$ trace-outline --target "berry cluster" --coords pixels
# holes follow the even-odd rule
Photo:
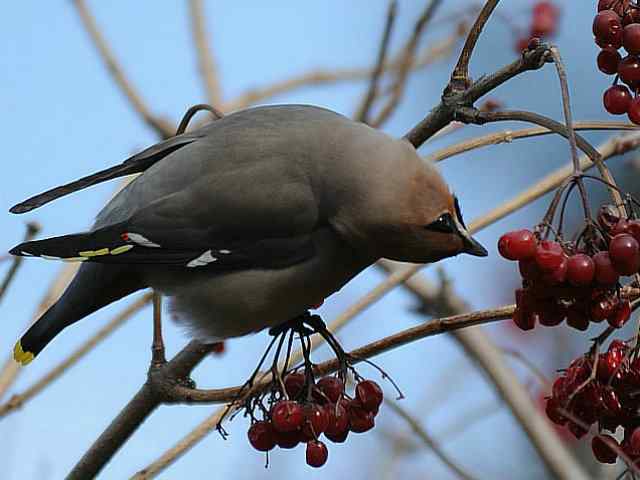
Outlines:
[[[599,70],[608,75],[616,75],[613,85],[604,92],[603,101],[605,109],[610,113],[616,115],[627,114],[629,119],[634,123],[640,125],[640,98],[637,94],[640,86],[640,8],[634,0],[599,0],[598,11],[593,23],[593,32],[596,44],[602,49],[597,58],[597,63]],[[623,58],[618,49],[623,48],[627,55]],[[619,84],[619,80],[624,84]]]
[[[519,262],[519,270],[523,280],[521,289],[515,290],[516,310],[512,319],[521,330],[532,330],[538,322],[545,326],[557,326],[566,319],[568,325],[580,330],[586,330],[591,322],[597,323],[607,320],[612,327],[620,328],[630,319],[631,307],[628,300],[619,297],[619,277],[637,273],[640,268],[640,221],[620,219],[604,207],[598,216],[600,236],[588,242],[570,242],[543,240],[539,235],[528,230],[511,231],[502,236],[498,243],[499,252],[504,258]]]
[[[526,35],[522,35],[517,41],[515,47],[517,52],[519,53],[528,48],[530,41],[535,38],[540,39],[547,38],[554,35],[557,29],[560,16],[560,10],[551,1],[545,0],[539,0],[533,5],[531,22]]]
[[[313,467],[320,467],[326,463],[328,456],[327,446],[319,439],[323,435],[332,442],[341,443],[346,441],[349,432],[362,433],[371,430],[375,424],[375,417],[383,400],[383,393],[378,384],[370,380],[362,380],[356,385],[354,395],[351,399],[345,392],[344,383],[339,377],[332,376],[324,377],[314,384],[309,384],[307,377],[301,373],[288,373],[283,380],[285,395],[279,399],[271,399],[270,407],[262,409],[263,419],[259,420],[252,416],[252,424],[248,431],[249,441],[254,448],[263,452],[271,451],[277,446],[284,449],[293,449],[301,443],[306,443],[306,463]]]
[[[636,349],[632,349],[624,342],[614,339],[605,353],[593,351],[575,360],[571,364],[553,384],[551,397],[547,400],[546,411],[548,418],[556,424],[564,426],[577,438],[584,436],[591,425],[597,424],[598,435],[593,437],[592,450],[597,460],[603,463],[615,463],[619,452],[623,452],[628,460],[635,462],[640,459],[640,419],[637,413],[640,407],[640,397],[636,394],[640,389],[640,358]],[[614,433],[620,425],[624,430],[623,442],[619,443],[613,436],[602,432],[605,430]]]

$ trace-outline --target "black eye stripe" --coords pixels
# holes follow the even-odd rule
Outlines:
[[[443,214],[435,221],[426,226],[425,225],[425,229],[437,232],[444,233],[452,233],[455,231],[453,217],[448,213]]]
[[[464,222],[461,210],[458,199],[455,195],[454,198],[454,204],[457,218],[460,223],[465,229],[467,228],[465,222]]]

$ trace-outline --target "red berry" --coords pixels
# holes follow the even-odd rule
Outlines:
[[[290,373],[285,376],[284,380],[284,384],[287,395],[292,399],[297,398],[301,394],[304,389],[305,381],[305,375],[301,373]]]
[[[605,405],[607,416],[619,416],[622,412],[622,406],[614,389],[609,387],[603,389],[603,400]]]
[[[298,402],[283,400],[275,403],[271,410],[271,414],[273,425],[275,430],[281,432],[291,432],[297,430],[302,426],[304,417],[302,407]]]
[[[332,403],[325,406],[328,418],[328,424],[324,433],[327,438],[337,443],[335,439],[341,440],[344,436],[345,440],[349,430],[349,416],[345,407],[340,403],[336,404]]]
[[[536,262],[542,271],[546,272],[550,272],[555,270],[561,266],[565,258],[563,250],[560,244],[554,241],[542,240],[537,246],[535,254]]]
[[[599,381],[607,383],[617,372],[621,364],[621,360],[615,355],[610,352],[600,354],[598,360],[596,377]]]
[[[541,278],[544,283],[550,286],[553,286],[561,284],[565,282],[567,276],[568,266],[568,261],[567,257],[563,255],[562,260],[560,264],[554,269],[548,272],[543,273]]]
[[[324,377],[317,382],[317,386],[324,396],[331,402],[336,403],[344,393],[344,382],[340,378],[336,377]]]
[[[557,6],[550,1],[542,0],[536,3],[533,7],[533,16],[542,15],[547,15],[558,18],[560,12]]]
[[[541,278],[542,273],[537,264],[534,258],[526,260],[520,260],[518,263],[519,271],[523,279],[531,281],[535,281]]]
[[[368,411],[377,413],[379,407],[383,400],[383,393],[381,388],[376,382],[369,380],[365,380],[358,383],[355,390],[355,398],[360,401],[362,407]]]
[[[626,324],[630,317],[631,313],[631,306],[629,300],[624,300],[619,302],[614,312],[607,319],[610,325],[615,328],[620,328]]]
[[[597,40],[604,43],[610,44],[618,48],[622,45],[622,24],[620,16],[612,10],[603,10],[595,16],[593,24],[593,32]]]
[[[638,56],[632,55],[628,55],[621,60],[618,69],[618,74],[620,75],[620,79],[626,84],[633,88],[637,85],[640,80],[640,60]]]
[[[627,113],[630,121],[637,125],[640,125],[640,97],[636,97],[630,102]]]
[[[626,26],[630,24],[636,23],[640,23],[640,11],[636,8],[629,8],[624,14],[622,18],[622,22],[623,26]]]
[[[606,74],[611,75],[617,74],[619,64],[622,59],[622,57],[618,51],[618,50],[612,47],[608,47],[601,50],[597,57],[597,63],[598,67],[602,72]]]
[[[501,255],[508,260],[525,260],[533,257],[536,252],[537,242],[533,233],[529,230],[523,229],[506,233],[499,239],[498,248]]]
[[[595,273],[595,264],[593,260],[590,256],[583,254],[577,254],[570,257],[567,262],[567,280],[574,285],[579,286],[589,285],[593,280]]]
[[[266,452],[272,450],[276,444],[275,432],[271,423],[266,421],[260,421],[252,424],[247,433],[250,444],[258,451]]]
[[[627,222],[627,232],[625,233],[628,233],[634,237],[639,244],[640,246],[640,221],[636,220],[632,220]]]
[[[637,272],[640,265],[640,247],[637,241],[629,234],[619,234],[612,239],[609,246],[609,254],[612,262],[616,270],[622,275],[631,275]]]
[[[323,442],[313,440],[307,443],[306,452],[306,461],[308,465],[313,467],[318,468],[324,465],[328,458],[328,450],[326,446]]]
[[[293,449],[301,442],[301,438],[300,431],[298,430],[287,432],[280,432],[274,429],[274,433],[277,446],[284,449]]]
[[[562,408],[560,403],[558,399],[554,398],[548,398],[546,406],[545,411],[549,419],[554,423],[558,425],[562,425],[566,424],[567,420],[561,413]]]
[[[591,305],[591,318],[594,322],[598,323],[608,318],[614,314],[618,303],[618,297],[614,295],[610,294],[611,295],[605,295],[595,299]]]
[[[619,234],[625,233],[629,233],[629,223],[627,220],[623,219],[619,219],[613,227],[610,232],[610,236],[615,236]]]
[[[558,326],[566,317],[566,308],[559,302],[552,300],[551,301],[543,302],[536,306],[537,311],[540,324],[544,326]]]
[[[619,447],[619,445],[615,438],[609,435],[599,435],[592,438],[592,450],[597,460],[602,463],[615,464],[617,459],[617,455],[616,451]]]
[[[523,36],[525,37],[519,37],[516,41],[514,45],[514,46],[516,53],[520,53],[528,49],[529,42],[530,40],[528,36]]]
[[[623,85],[614,85],[605,90],[603,97],[603,103],[605,108],[610,114],[619,115],[627,113],[630,105],[633,99],[633,96],[627,87]]]
[[[375,414],[372,412],[365,409],[358,400],[353,400],[349,402],[349,408],[348,408],[350,423],[350,430],[355,433],[363,433],[372,429],[375,425]]]
[[[546,14],[534,14],[533,19],[531,26],[531,36],[540,38],[552,35],[555,33],[557,25],[557,18],[555,15],[551,15],[544,13]]]
[[[329,418],[325,409],[319,405],[312,403],[304,406],[304,421],[302,428],[303,433],[306,438],[317,439],[326,429],[329,422]]]
[[[584,309],[574,305],[567,309],[567,316],[566,323],[571,327],[581,331],[586,331],[589,327],[589,316],[585,313]]]
[[[640,24],[633,23],[624,27],[623,32],[623,45],[626,51],[630,54],[636,55],[636,54],[640,53]]]
[[[514,322],[521,330],[526,331],[534,329],[537,317],[533,315],[531,311],[527,309],[522,309],[517,307],[514,312],[513,317]]]
[[[619,274],[615,269],[607,251],[597,252],[593,257],[593,259],[595,266],[595,280],[599,283],[605,285],[611,285],[617,283],[619,279]]]
[[[629,446],[632,452],[636,455],[640,454],[640,427],[634,429],[629,440]]]

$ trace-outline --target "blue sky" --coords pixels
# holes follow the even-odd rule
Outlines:
[[[4,210],[32,194],[117,163],[138,150],[157,141],[154,134],[133,111],[102,65],[70,2],[23,2],[8,3],[0,20],[0,55],[4,65],[0,76],[3,143],[3,171],[0,205]],[[251,87],[260,86],[317,67],[349,68],[368,65],[375,57],[386,8],[386,1],[248,2],[206,1],[210,37],[227,100]],[[78,365],[17,413],[1,420],[3,479],[61,478],[144,381],[148,363],[151,327],[149,309],[132,319]],[[191,40],[186,2],[119,1],[88,3],[99,24],[132,81],[155,112],[175,122],[190,105],[205,100]],[[383,478],[385,453],[391,450],[386,432],[408,430],[391,412],[381,414],[378,431],[352,437],[345,446],[331,446],[328,466],[316,472],[304,466],[304,449],[274,453],[269,470],[264,470],[262,456],[248,447],[245,436],[247,423],[240,417],[230,426],[231,438],[225,442],[214,433],[159,478],[277,478],[307,475],[311,478]],[[496,396],[450,338],[444,336],[427,340],[377,358],[408,394],[404,405],[419,413],[432,433],[444,432],[466,412],[498,402]],[[441,168],[460,198],[467,220],[473,219],[569,159],[565,142],[549,138],[491,148],[454,158]],[[499,478],[504,469],[517,472],[513,478],[536,479],[545,476],[540,463],[508,412],[497,407],[495,413],[443,442],[444,449],[481,478]],[[559,44],[566,62],[572,86],[574,114],[577,119],[605,119],[599,99],[609,80],[595,70],[596,48],[591,39],[591,12],[580,0],[566,0]],[[489,260],[461,257],[443,262],[458,291],[477,308],[511,301],[512,267],[496,258],[495,241],[499,233],[517,225],[533,223],[544,205],[539,202],[477,236],[492,251]],[[126,478],[157,457],[216,407],[161,407],[107,467],[102,478]],[[115,187],[109,183],[60,200],[26,216],[0,215],[5,251],[21,240],[25,220],[39,220],[46,236],[84,230]],[[7,355],[60,266],[48,261],[28,260],[2,304],[0,351]],[[422,319],[409,311],[414,301],[398,289],[358,318],[340,337],[349,349],[415,324]],[[451,58],[411,77],[405,100],[384,130],[396,135],[403,134],[435,105],[450,72]],[[200,386],[225,386],[239,383],[248,375],[267,340],[265,333],[230,342],[225,357],[207,359],[194,375]],[[561,119],[558,84],[550,67],[502,86],[494,95],[510,108],[529,109]],[[41,376],[128,303],[127,299],[66,330],[21,375],[13,390],[19,392]],[[351,115],[365,87],[361,82],[304,89],[267,100],[271,103],[311,103]],[[506,24],[494,17],[479,45],[471,66],[476,77],[514,60],[513,37]],[[377,271],[367,271],[326,304],[321,313],[329,320],[383,278]],[[406,478],[453,478],[436,459],[420,450],[404,459],[396,471]],[[424,1],[401,0],[392,46],[399,47],[407,36]],[[502,2],[501,11],[513,21],[524,25],[528,1]],[[165,338],[169,354],[178,350],[186,341],[185,333],[167,322]],[[481,132],[480,127],[468,127],[423,149],[424,153]],[[452,26],[435,23],[422,45],[445,38]],[[441,14],[460,10],[468,1],[448,0]],[[498,342],[511,341],[499,327],[490,330]],[[588,137],[596,142],[605,137],[601,134]]]

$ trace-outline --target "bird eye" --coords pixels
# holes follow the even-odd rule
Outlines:
[[[449,212],[442,215],[435,221],[426,226],[425,229],[437,232],[444,233],[451,233],[455,232],[453,220]]]

